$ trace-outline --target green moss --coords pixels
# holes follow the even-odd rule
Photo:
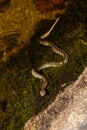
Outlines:
[[[21,130],[24,124],[31,116],[35,115],[45,108],[46,108],[49,103],[53,100],[58,92],[63,90],[65,89],[60,87],[60,86],[65,83],[69,84],[77,78],[77,77],[82,71],[87,64],[87,36],[86,38],[87,29],[86,31],[87,24],[85,20],[87,19],[87,13],[86,11],[87,7],[86,0],[74,0],[69,7],[65,13],[60,19],[61,22],[57,24],[56,29],[55,27],[53,31],[51,34],[48,39],[54,41],[57,46],[63,49],[68,53],[69,59],[68,63],[66,65],[62,66],[59,68],[51,68],[45,69],[41,72],[48,78],[49,82],[48,86],[47,87],[47,95],[44,97],[40,97],[39,93],[41,88],[42,81],[32,76],[31,71],[32,68],[42,64],[48,61],[54,61],[52,60],[61,61],[62,59],[61,57],[54,54],[49,47],[46,47],[39,45],[38,40],[38,36],[41,31],[43,23],[41,20],[40,25],[42,26],[38,26],[37,31],[36,31],[34,36],[32,36],[31,41],[32,44],[27,45],[22,49],[20,51],[17,55],[12,57],[8,62],[4,63],[0,74],[0,125],[0,129],[3,130]],[[48,21],[49,25],[50,24],[54,21]],[[36,33],[39,32],[38,34]]]

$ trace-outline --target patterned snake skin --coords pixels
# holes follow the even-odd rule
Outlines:
[[[59,20],[59,18],[57,18],[57,19],[52,26],[49,31],[48,31],[43,35],[41,36],[40,41],[39,39],[40,44],[47,46],[50,46],[54,52],[55,53],[62,56],[63,57],[63,61],[59,62],[48,62],[37,67],[32,69],[32,75],[35,76],[35,77],[43,80],[43,83],[41,88],[40,95],[43,96],[46,94],[46,90],[45,90],[48,83],[48,82],[47,78],[43,75],[39,73],[40,71],[40,70],[50,67],[59,67],[67,63],[68,61],[68,57],[67,53],[63,50],[59,48],[54,44],[50,41],[43,40],[50,34],[50,33],[53,29],[56,24]]]

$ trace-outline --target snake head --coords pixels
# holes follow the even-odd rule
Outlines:
[[[39,40],[39,43],[46,46],[49,46],[49,42],[45,40]]]
[[[39,92],[41,93],[40,94],[41,96],[45,96],[46,92],[47,91],[43,90]]]

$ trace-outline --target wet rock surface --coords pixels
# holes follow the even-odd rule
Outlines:
[[[82,74],[81,74],[75,82],[68,86],[67,87],[63,93],[57,95],[55,100],[49,105],[47,109],[42,112],[38,115],[34,117],[33,117],[25,123],[24,130],[33,130],[31,129],[40,130],[87,130],[87,67],[86,67]]]

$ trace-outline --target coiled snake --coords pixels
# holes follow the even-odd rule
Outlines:
[[[52,26],[49,30],[50,31],[48,31],[43,35],[41,36],[40,41],[39,39],[40,44],[47,46],[50,46],[55,53],[61,55],[62,56],[64,60],[60,62],[49,62],[48,64],[48,62],[37,67],[32,69],[32,75],[35,76],[35,77],[43,80],[43,83],[41,88],[40,95],[43,96],[46,94],[46,90],[45,90],[48,83],[48,82],[47,78],[43,75],[39,73],[39,71],[45,68],[52,67],[58,67],[62,66],[62,65],[67,63],[68,61],[68,57],[67,53],[63,50],[59,48],[51,42],[44,40],[50,33],[53,29],[56,24],[59,20],[59,19],[58,17]]]

